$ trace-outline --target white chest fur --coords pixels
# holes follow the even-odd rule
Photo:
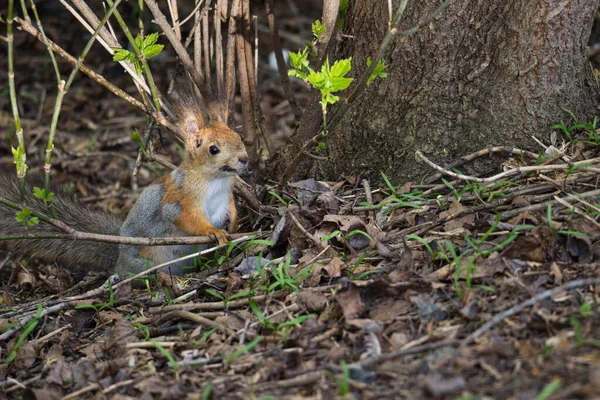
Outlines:
[[[224,224],[228,218],[232,179],[231,177],[226,177],[213,180],[209,183],[204,200],[204,209],[206,214],[206,218],[210,221],[212,225],[223,230],[225,228]]]

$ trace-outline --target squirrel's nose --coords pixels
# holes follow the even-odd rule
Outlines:
[[[240,174],[244,173],[247,169],[248,161],[248,157],[246,156],[247,157],[242,157],[238,158],[238,162],[237,173]]]

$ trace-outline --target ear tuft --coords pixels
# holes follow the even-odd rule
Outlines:
[[[185,131],[188,137],[193,137],[199,135],[200,131],[198,124],[199,121],[192,117],[188,117],[185,121]]]

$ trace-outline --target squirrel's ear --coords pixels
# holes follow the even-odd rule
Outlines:
[[[174,115],[174,122],[178,124],[184,128],[188,136],[196,129],[195,133],[198,133],[200,128],[208,126],[210,119],[208,112],[203,104],[204,100],[195,93],[194,89],[189,82],[181,81],[176,81],[169,96],[169,102]]]
[[[195,118],[191,117],[185,120],[185,125],[184,127],[186,135],[187,146],[187,150],[194,153],[198,151],[202,144],[202,138],[198,122]]]

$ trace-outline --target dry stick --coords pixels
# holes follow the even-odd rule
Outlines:
[[[187,17],[182,20],[178,25],[183,26],[187,21],[193,17],[196,19],[197,12],[201,9],[200,8],[204,6],[206,2],[206,0],[197,0],[194,8]]]
[[[178,39],[181,42],[182,37],[181,32],[180,26],[177,0],[169,0],[168,3],[169,9],[171,16],[173,28]]]
[[[403,0],[399,10],[390,25],[389,29],[380,46],[376,55],[372,60],[371,66],[367,68],[366,72],[364,73],[359,82],[348,98],[344,99],[342,105],[331,119],[325,130],[332,131],[342,119],[352,105],[364,90],[368,81],[380,60],[382,60],[389,44],[394,36],[411,36],[418,32],[425,27],[436,18],[439,17],[454,0],[446,0],[429,16],[424,20],[415,26],[405,31],[398,31],[397,26],[399,21],[402,16],[407,0]]]
[[[224,0],[217,0],[216,5],[213,10],[213,22],[215,34],[215,57],[216,69],[217,87],[219,93],[225,93],[224,81],[225,83],[224,76],[223,49],[223,43],[221,27],[221,5]]]
[[[302,111],[298,104],[291,86],[291,83],[288,74],[288,69],[284,59],[281,42],[273,8],[273,0],[265,0],[265,4],[270,33],[277,64],[280,80],[289,103],[297,122],[299,122],[302,115]]]
[[[226,91],[226,104],[228,115],[228,122],[233,122],[233,118],[235,102],[236,80],[235,72],[236,42],[237,29],[238,29],[237,21],[239,17],[240,0],[233,0],[229,9],[228,30],[225,79]],[[222,3],[226,6],[228,3],[225,1]]]
[[[600,162],[600,158],[585,160],[573,163],[573,166],[565,164],[537,166],[530,166],[514,168],[488,178],[479,178],[455,173],[442,168],[425,157],[421,151],[417,151],[416,154],[418,156],[430,166],[440,172],[446,175],[451,176],[457,179],[477,182],[482,183],[491,183],[506,177],[520,173],[530,172],[562,170],[567,170],[579,165],[592,164]],[[581,167],[577,169],[590,172],[600,173],[600,168],[586,167]]]
[[[95,14],[83,0],[72,0],[73,3],[85,18],[85,19],[80,15],[64,0],[60,0],[61,4],[77,19],[88,32],[93,33],[94,29],[92,27],[98,27],[99,21]],[[133,65],[130,61],[127,60],[123,61],[119,61],[119,63],[132,78],[138,90],[145,100],[144,92],[151,94],[151,91],[143,77],[137,74]],[[102,28],[100,32],[100,38],[99,43],[106,49],[109,54],[114,55],[115,51],[112,49],[121,47],[116,38],[112,36],[106,28]],[[164,103],[160,105],[164,107]]]
[[[149,112],[142,103],[108,81],[101,75],[95,72],[82,63],[79,66],[80,71],[116,95],[134,106],[144,112]],[[78,60],[69,54],[55,43],[48,39],[46,44],[52,52],[56,53],[72,65],[75,66]],[[31,35],[35,37],[44,44],[44,39],[41,33],[30,23],[24,20],[15,17],[15,20],[20,26],[24,30]]]
[[[193,38],[194,36],[194,49],[193,53],[194,57],[194,64],[198,72],[202,75],[202,59],[201,36],[201,30],[199,27],[202,20],[201,15],[201,11],[198,9],[195,14],[194,19],[195,17],[195,28]]]
[[[26,155],[23,132],[19,115],[16,93],[14,69],[14,47],[13,24],[13,12],[14,0],[9,0],[7,19],[7,31],[8,53],[8,74],[10,99],[15,127],[15,131],[18,142],[18,147],[20,155],[20,159],[17,165],[17,176],[20,181],[20,201],[24,201],[25,195],[25,179],[27,166],[26,165]]]
[[[321,39],[318,43],[317,64],[317,68],[320,69],[325,59],[331,39],[335,30],[340,6],[340,0],[324,0],[321,21],[323,23],[325,30],[321,37]]]
[[[122,30],[129,42],[135,55],[142,64],[142,69],[146,77],[152,97],[155,109],[160,112],[161,108],[160,96],[157,89],[148,63],[145,55],[139,47],[129,28],[118,11],[115,11],[114,15]],[[106,0],[108,4],[112,6],[113,0]]]
[[[195,68],[185,48],[177,39],[172,29],[166,20],[166,18],[154,0],[145,0],[145,2],[154,17],[154,21],[161,29],[172,46],[182,63],[184,67],[203,96],[209,99],[214,99],[214,95],[212,90]],[[207,105],[210,115],[219,119],[223,116],[216,109],[223,104],[214,103],[209,101]]]
[[[32,315],[28,316],[17,321],[20,326],[11,329],[7,331],[0,335],[0,342],[8,340],[12,335],[18,331],[23,327],[30,321],[34,319],[36,313],[32,313]],[[62,309],[66,308],[70,304],[67,302],[63,302],[65,303],[60,303],[50,307],[44,309],[40,314],[39,319],[47,315],[57,312]]]
[[[188,35],[184,44],[184,48],[187,50],[193,39],[194,39],[195,35],[197,29],[201,29],[199,27],[201,20],[200,18],[195,18],[194,23],[194,24]]]
[[[512,316],[520,312],[526,308],[534,305],[540,301],[547,299],[558,293],[568,290],[588,286],[600,284],[600,278],[591,278],[589,279],[583,279],[572,281],[560,286],[542,292],[523,302],[521,302],[514,306],[496,315],[482,326],[463,340],[459,348],[459,350],[470,344],[476,339],[507,318]]]
[[[302,374],[292,378],[260,383],[253,385],[253,392],[267,391],[271,391],[279,389],[288,389],[301,386],[303,387],[307,385],[319,382],[324,376],[324,371],[318,370],[320,371],[313,371]]]
[[[200,303],[191,303],[172,305],[151,308],[147,311],[151,314],[161,313],[178,310],[214,311],[218,311],[226,309],[230,310],[236,308],[248,306],[250,302],[250,299],[246,298],[244,299],[234,300],[226,303],[222,302]],[[287,295],[282,291],[278,292],[275,292],[268,295],[263,295],[255,296],[251,299],[258,303],[273,298],[283,298]]]
[[[166,321],[173,319],[185,319],[196,323],[202,325],[207,326],[211,328],[217,328],[220,332],[225,333],[228,335],[236,334],[234,330],[214,321],[202,316],[196,314],[189,311],[181,310],[174,310],[162,315],[158,319],[158,324],[162,324]]]
[[[210,86],[211,79],[211,75],[210,62],[211,61],[209,45],[210,43],[209,27],[208,14],[208,7],[205,7],[203,11],[201,16],[202,20],[201,24],[202,28],[202,37],[204,65],[204,79],[206,84]]]
[[[581,215],[588,220],[598,228],[600,228],[600,223],[598,223],[595,219],[591,217],[584,211],[575,206],[560,198],[556,196],[554,196],[555,201],[570,209],[574,212]]]
[[[48,39],[44,31],[43,26],[39,17],[36,6],[33,0],[30,0],[32,10],[36,20],[36,22],[42,35],[43,39],[48,51],[53,66],[55,71],[56,76],[57,84],[59,84],[61,80],[60,72],[53,52],[50,47],[48,43]]]
[[[253,55],[254,59],[254,81],[258,83],[258,50],[259,46],[258,27],[258,18],[255,14],[252,17],[252,25],[254,29],[254,51]]]
[[[319,247],[322,251],[325,247],[322,241],[306,230],[297,219],[291,211],[289,215],[291,218],[296,227],[309,239],[318,247]]]
[[[238,64],[237,72],[239,81],[242,106],[243,124],[243,140],[246,146],[250,160],[251,169],[257,166],[257,158],[255,128],[252,106],[252,102],[249,85],[248,67],[246,65],[245,43],[244,10],[244,3],[248,0],[240,0],[238,12],[241,17],[236,21],[238,28],[238,33],[236,36],[236,52]]]
[[[363,179],[362,182],[365,193],[366,198],[369,203],[373,205],[373,199],[371,190],[369,182],[367,179]],[[376,223],[376,217],[375,210],[371,209],[370,211],[369,209],[369,217],[372,223]]]
[[[526,156],[533,159],[537,159],[538,155],[537,154],[514,147],[504,146],[496,146],[492,147],[490,146],[462,157],[457,160],[446,167],[448,169],[456,168],[476,159],[482,157],[491,153],[510,153],[519,156]],[[444,173],[437,173],[432,176],[426,179],[427,182],[432,182],[442,177]],[[445,185],[437,185],[441,188],[445,187]],[[431,189],[436,190],[436,187]]]
[[[114,286],[115,289],[138,278],[145,276],[150,273],[154,272],[167,266],[189,259],[193,258],[210,253],[214,251],[228,246],[230,244],[221,244],[205,250],[194,253],[157,265],[135,275],[120,282]],[[251,238],[248,236],[243,236],[231,241],[230,243],[237,243],[245,241]],[[216,271],[213,273],[217,273]]]
[[[42,236],[28,234],[26,235],[16,235],[14,239],[35,239],[46,238],[94,241],[109,243],[152,246],[163,245],[190,244],[210,244],[215,242],[214,236],[178,237],[147,238],[137,237],[130,237],[82,232],[76,230],[70,227],[66,224],[60,221],[31,210],[31,215],[36,217],[43,221],[68,234],[67,236],[61,236],[58,234],[42,234]],[[23,209],[20,205],[4,198],[0,197],[0,204],[19,210]],[[248,234],[230,234],[230,236],[236,238],[244,237]]]
[[[560,204],[558,201],[551,201],[520,208],[507,211],[500,213],[501,220],[509,219],[518,215],[526,211],[536,211],[545,209],[549,204],[553,206]],[[600,196],[600,189],[595,190],[575,195],[570,195],[562,199],[565,201],[573,201],[579,198],[586,198],[591,197]]]
[[[412,347],[407,349],[401,349],[384,354],[378,357],[366,360],[358,363],[358,367],[362,369],[366,369],[371,368],[375,366],[380,365],[385,361],[394,359],[409,355],[418,354],[427,351],[437,349],[443,347],[452,346],[456,345],[458,341],[454,339],[449,339],[441,341],[430,343],[419,346]]]
[[[265,125],[265,119],[260,105],[260,101],[256,78],[257,76],[253,59],[253,55],[251,43],[251,31],[250,5],[249,0],[242,0],[243,10],[243,33],[245,38],[244,43],[244,50],[250,96],[250,103],[252,106],[254,123],[263,139],[270,158],[273,154],[272,151],[273,147]]]
[[[592,208],[594,210],[600,214],[600,208],[582,199],[579,198],[575,199],[588,207]]]

